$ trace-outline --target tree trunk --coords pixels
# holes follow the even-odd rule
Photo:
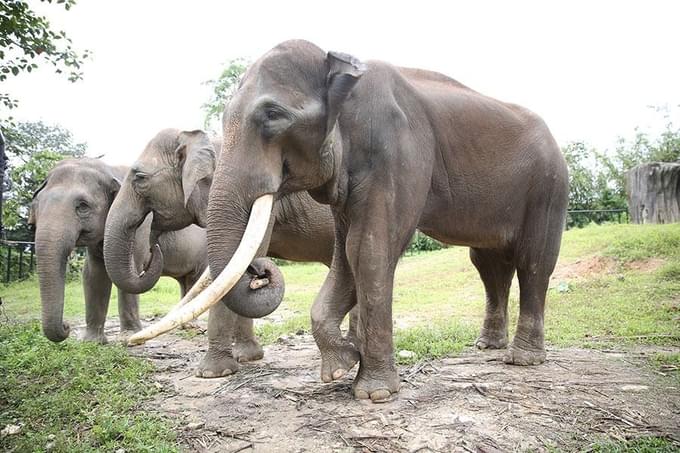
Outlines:
[[[4,229],[4,225],[2,219],[3,206],[4,192],[4,177],[8,158],[5,152],[5,140],[1,130],[0,131],[0,239],[5,239]]]
[[[680,163],[648,163],[639,165],[626,173],[626,188],[630,218],[632,223],[641,224],[660,224],[680,222]]]

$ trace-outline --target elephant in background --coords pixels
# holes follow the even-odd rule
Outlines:
[[[306,191],[316,200],[331,207],[335,224],[335,247],[331,270],[312,308],[312,330],[322,357],[321,376],[324,381],[340,378],[359,361],[360,366],[352,388],[357,399],[384,400],[399,390],[399,379],[394,361],[392,310],[392,296],[395,267],[416,228],[444,243],[467,246],[486,288],[486,316],[476,345],[480,348],[504,348],[508,345],[507,304],[512,277],[517,271],[520,287],[520,310],[516,333],[504,357],[506,363],[520,365],[541,364],[545,359],[543,320],[548,282],[558,256],[568,197],[568,176],[565,161],[547,126],[537,115],[524,108],[489,98],[440,73],[396,66],[377,61],[362,62],[347,54],[325,52],[307,41],[289,41],[278,45],[249,67],[223,115],[224,147],[215,171],[207,211],[208,258],[215,285],[205,291],[219,295],[227,290],[237,267],[229,262],[254,247],[268,248],[268,213],[275,199]],[[349,343],[340,333],[340,321],[357,304],[359,312],[358,344]]]
[[[135,257],[131,250],[133,234],[139,224],[149,213],[153,213],[152,236],[160,232],[174,231],[192,224],[205,226],[209,190],[212,183],[215,161],[221,150],[221,139],[211,139],[201,130],[183,131],[175,129],[166,129],[159,132],[148,144],[130,170],[111,209],[107,220],[104,244],[104,258],[111,278],[120,287],[132,292],[143,290],[152,285],[158,277],[157,273],[163,262],[163,254],[154,254],[147,271],[140,277],[136,270]],[[276,202],[269,248],[259,254],[296,261],[315,261],[331,266],[334,240],[334,223],[329,207],[316,203],[306,192],[283,197]],[[252,319],[237,315],[223,304],[217,304],[210,310],[208,326],[209,348],[195,372],[199,377],[216,377],[231,374],[239,368],[237,362],[260,359],[264,353],[254,334]],[[271,298],[276,291],[267,292],[267,287],[252,291],[247,286],[235,289],[224,298],[246,309],[257,304],[254,299]],[[281,287],[283,283],[281,275],[271,261],[257,258],[251,265],[248,272],[269,275],[269,288]]]
[[[63,341],[69,336],[70,330],[69,324],[63,320],[65,277],[68,256],[76,246],[88,247],[82,275],[86,308],[86,330],[84,339],[101,343],[107,342],[104,330],[112,283],[106,271],[103,255],[103,243],[106,218],[127,168],[108,165],[97,159],[83,158],[62,160],[54,167],[34,195],[29,214],[29,224],[35,225],[35,238],[38,261],[37,267],[42,307],[42,329],[47,338],[55,342]],[[161,274],[176,278],[183,290],[190,287],[206,266],[205,253],[205,232],[196,226],[184,230],[159,236],[158,242],[168,258]],[[141,329],[137,295],[118,289],[118,305],[122,336]],[[151,224],[150,217],[141,226],[135,236],[135,254],[140,264],[149,260],[148,240]]]

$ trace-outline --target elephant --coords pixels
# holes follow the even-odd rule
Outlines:
[[[209,188],[212,182],[215,160],[221,148],[221,138],[212,139],[202,130],[182,131],[175,129],[163,129],[151,140],[133,165],[121,187],[107,219],[104,246],[104,258],[112,280],[120,287],[132,292],[142,290],[153,284],[158,277],[153,270],[162,267],[163,254],[155,255],[143,277],[138,275],[130,248],[132,233],[146,215],[153,213],[152,230],[160,232],[173,231],[191,225],[205,226]],[[334,247],[334,222],[329,207],[315,202],[306,192],[283,196],[275,205],[273,228],[267,256],[296,261],[314,261],[330,266]],[[263,357],[263,351],[253,332],[252,318],[237,315],[223,304],[217,304],[210,310],[208,325],[208,350],[196,370],[198,377],[218,377],[234,373],[238,368],[237,362],[255,360]],[[227,297],[242,306],[241,311],[253,305],[252,296],[268,299],[281,294],[275,290],[273,296],[261,289],[252,291],[246,287],[243,291],[231,291]],[[255,274],[267,274],[270,288],[283,286],[282,278],[273,263],[258,259]]]
[[[477,348],[506,348],[504,362],[517,365],[536,365],[545,361],[544,308],[549,279],[558,257],[568,198],[568,174],[564,157],[544,121],[529,109],[490,98],[443,74],[421,69],[398,67],[382,61],[363,61],[344,53],[326,52],[308,41],[284,41],[258,59],[247,70],[223,114],[223,149],[216,167],[209,195],[207,218],[208,262],[214,281],[192,308],[202,309],[218,302],[255,251],[267,247],[273,199],[305,191],[317,201],[331,207],[335,224],[335,247],[330,271],[312,307],[312,332],[320,351],[322,381],[338,380],[359,362],[352,392],[357,399],[386,400],[399,391],[399,379],[394,360],[392,302],[395,267],[416,228],[444,243],[470,247],[470,258],[477,269],[486,290],[486,311]],[[508,294],[515,271],[521,288],[519,316],[514,339],[508,343]],[[359,307],[358,346],[341,336],[340,321],[355,304]]]
[[[64,288],[67,258],[77,245],[87,248],[82,277],[86,308],[86,331],[83,339],[104,344],[107,340],[104,330],[112,283],[106,271],[103,255],[103,247],[105,220],[127,168],[107,165],[97,158],[64,159],[56,164],[34,194],[29,213],[29,223],[35,227],[35,241],[38,260],[37,267],[42,307],[42,328],[46,337],[54,342],[61,342],[69,336],[70,330],[69,324],[63,320]],[[176,279],[183,289],[191,286],[206,264],[205,253],[196,253],[205,249],[205,230],[193,226],[184,230],[162,235],[157,240],[168,258],[161,272]],[[138,304],[138,296],[118,288],[118,305],[122,337],[141,329]],[[148,259],[148,240],[151,223],[150,217],[141,226],[136,236],[135,253],[140,264]]]

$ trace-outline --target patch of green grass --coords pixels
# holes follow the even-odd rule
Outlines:
[[[670,281],[676,281],[680,280],[680,261],[674,261],[664,265],[663,267],[659,269],[658,275],[661,280]]]
[[[295,315],[295,316],[276,323],[270,322],[256,327],[256,333],[261,343],[265,345],[273,343],[279,338],[286,335],[301,333],[306,333],[310,331],[310,319],[309,315]]]
[[[656,257],[680,257],[680,224],[672,224],[670,225],[625,225],[624,228],[619,228],[616,235],[605,249],[605,255],[613,257],[623,262],[627,262]]]
[[[668,453],[680,451],[680,445],[667,439],[659,437],[643,437],[631,440],[615,442],[609,442],[593,445],[588,451],[600,453]]]
[[[8,285],[0,285],[0,297],[2,297],[7,314],[11,318],[27,320],[40,318],[41,307],[39,287],[37,274],[28,279]],[[174,279],[162,276],[156,286],[146,293],[140,295],[140,315],[145,316],[154,316],[166,314],[179,300],[180,293],[178,284]],[[65,284],[64,315],[64,320],[84,319],[85,313],[84,295],[81,281],[72,281]],[[112,317],[118,317],[117,290],[113,286],[107,316]]]
[[[0,451],[44,451],[50,444],[55,452],[115,451],[118,447],[130,451],[178,452],[171,424],[159,415],[142,412],[141,403],[150,398],[157,390],[149,383],[152,367],[148,362],[129,356],[126,350],[119,346],[101,346],[94,344],[69,340],[55,345],[44,338],[36,322],[25,324],[4,324],[0,328],[0,426],[11,424],[22,426],[20,433],[0,439]]]
[[[441,322],[432,326],[422,326],[396,330],[395,335],[395,350],[397,363],[404,364],[411,364],[423,359],[439,358],[462,351],[466,346],[470,346],[478,334],[477,327],[461,323],[445,323]],[[403,350],[413,352],[414,356],[400,357],[399,352]]]
[[[570,292],[561,294],[553,290],[549,292],[546,310],[546,338],[551,344],[599,347],[608,347],[613,343],[680,344],[680,330],[677,318],[677,298],[680,293],[680,280],[661,282],[654,273],[628,272],[619,276],[607,275],[573,284]]]

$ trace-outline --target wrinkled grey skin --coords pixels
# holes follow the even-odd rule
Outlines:
[[[566,162],[544,122],[529,110],[486,97],[441,74],[423,70],[397,67],[376,60],[364,64],[347,54],[327,53],[305,41],[288,41],[276,47],[251,65],[223,115],[224,145],[210,192],[207,223],[209,264],[214,276],[224,268],[236,248],[252,202],[264,194],[282,195],[304,191],[332,208],[336,229],[336,244],[331,270],[312,308],[313,333],[322,357],[321,377],[325,381],[339,378],[360,361],[353,388],[356,398],[382,400],[399,390],[399,379],[394,363],[392,329],[392,296],[395,266],[416,228],[445,243],[468,246],[487,293],[486,315],[477,345],[481,348],[504,348],[508,344],[507,303],[512,276],[517,272],[520,285],[520,312],[516,333],[504,359],[508,364],[535,365],[545,361],[543,321],[546,290],[557,258],[566,211],[568,187]],[[356,302],[359,308],[358,349],[341,336],[339,323]]]
[[[64,282],[68,256],[76,246],[88,247],[82,276],[86,308],[86,328],[85,339],[101,343],[107,342],[104,330],[112,283],[106,271],[103,256],[103,245],[105,220],[127,168],[110,166],[96,159],[83,158],[62,160],[50,171],[46,179],[35,193],[30,211],[29,222],[35,226],[35,238],[38,261],[37,266],[42,306],[42,328],[47,338],[55,342],[64,341],[69,335],[70,327],[63,319],[64,293]],[[198,272],[205,267],[205,256],[192,251],[205,247],[205,235],[202,229],[196,227],[160,237],[159,242],[169,258],[162,272],[177,279],[184,289],[199,276]],[[138,296],[118,289],[118,304],[122,337],[140,329]],[[148,239],[151,223],[149,218],[137,234],[135,253],[140,263],[148,259]]]
[[[124,288],[136,291],[142,280],[154,272],[148,272],[140,279],[132,262],[133,255],[122,256],[138,222],[153,211],[153,232],[172,231],[193,224],[205,226],[209,190],[214,172],[215,160],[221,147],[221,139],[211,140],[204,131],[180,131],[176,129],[166,129],[159,132],[149,143],[132,167],[123,184],[107,219],[104,252],[107,268],[114,282]],[[282,198],[276,202],[271,240],[266,255],[296,261],[315,261],[330,265],[332,259],[334,236],[334,224],[329,207],[316,203],[306,192]],[[196,370],[197,375],[203,377],[216,377],[231,374],[238,369],[237,361],[257,360],[264,354],[254,334],[252,319],[236,315],[223,304],[219,304],[210,309],[208,330],[209,344],[208,351]],[[282,279],[254,292],[246,285],[239,285],[225,297],[225,302],[246,309],[270,298],[269,288],[284,284]],[[258,259],[260,274],[265,270],[275,271],[275,266],[271,261]],[[148,268],[159,267],[151,263]],[[159,254],[154,259],[163,260]],[[152,279],[144,284],[154,284]]]

